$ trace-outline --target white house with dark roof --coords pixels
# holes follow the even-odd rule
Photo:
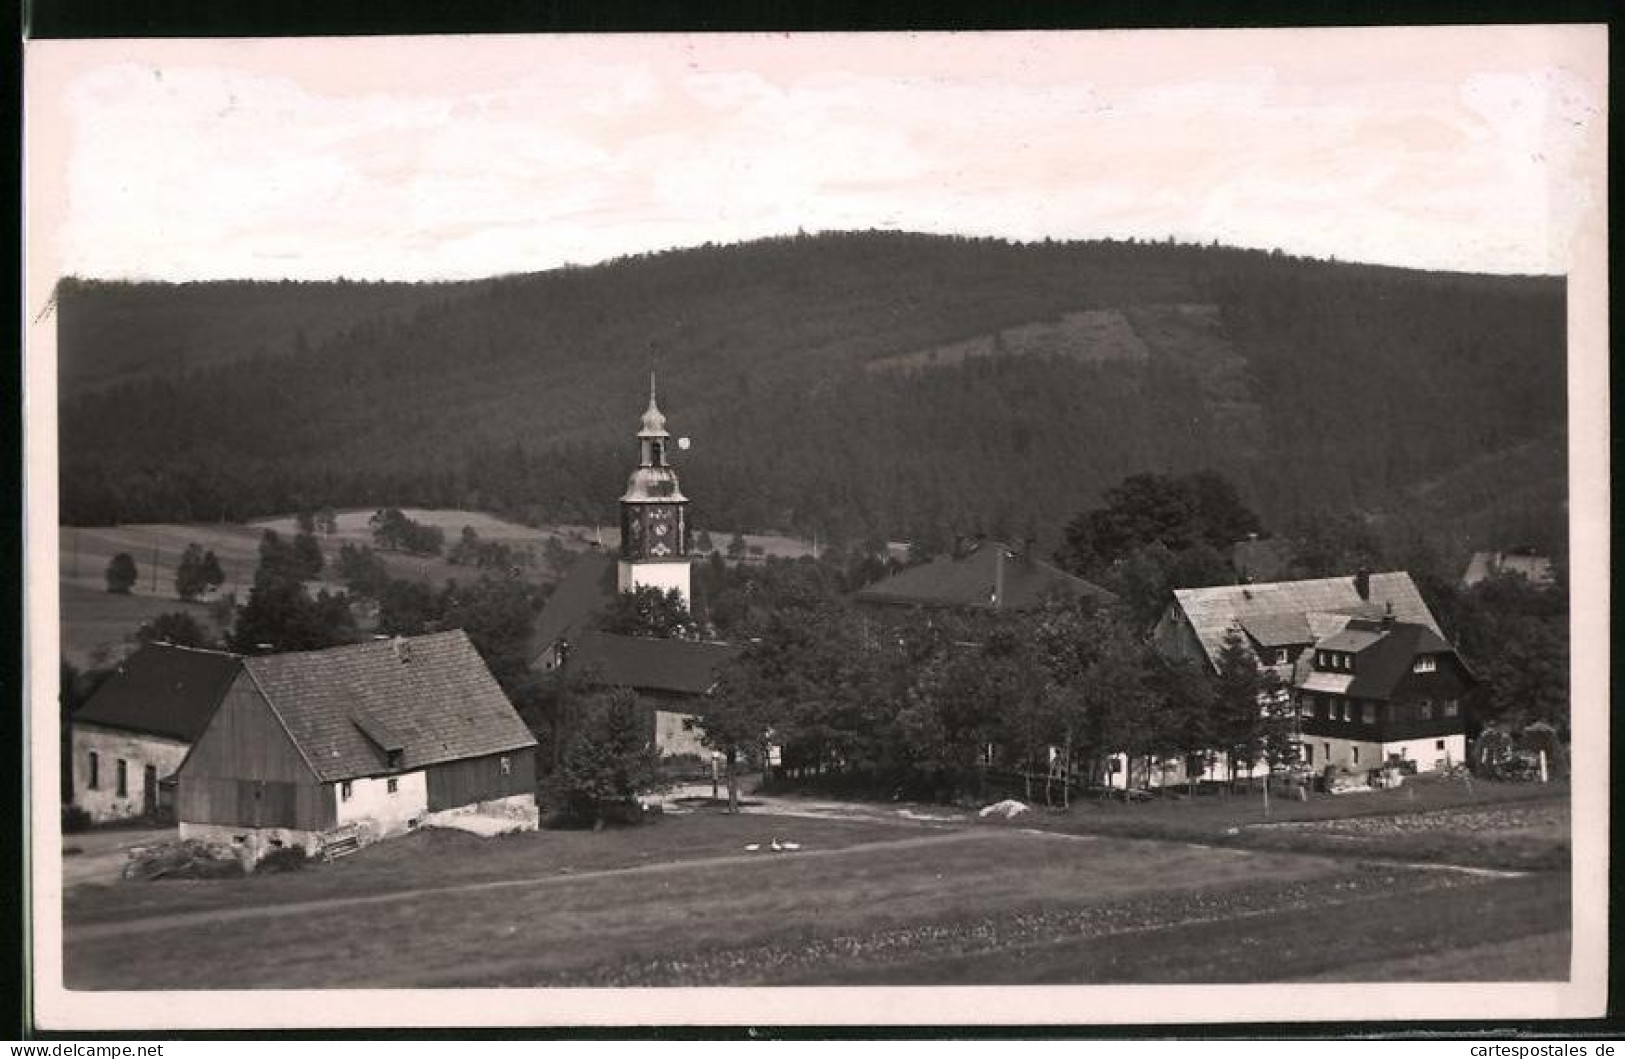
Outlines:
[[[218,707],[178,770],[177,815],[182,836],[249,844],[256,858],[274,846],[300,846],[315,854],[329,836],[342,835],[362,843],[463,814],[505,817],[517,828],[536,828],[534,739],[462,630],[313,651],[243,658]]]
[[[1465,757],[1465,725],[1459,700],[1475,679],[1447,640],[1411,577],[1406,572],[1361,573],[1351,576],[1177,590],[1153,631],[1153,642],[1168,657],[1195,660],[1216,668],[1228,632],[1236,629],[1262,665],[1272,668],[1294,699],[1300,756],[1306,764],[1372,768],[1398,757],[1425,771]]]
[[[72,801],[96,822],[156,814],[170,808],[168,782],[211,718],[236,675],[240,658],[223,652],[156,643],[143,646],[125,659],[70,718]]]

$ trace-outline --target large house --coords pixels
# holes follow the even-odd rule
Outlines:
[[[276,846],[301,847],[313,854],[335,837],[363,843],[464,814],[506,818],[516,827],[536,827],[534,739],[462,630],[317,650],[240,659],[221,701],[179,768],[177,810],[181,836],[245,844],[256,859]]]
[[[998,541],[985,541],[959,559],[945,557],[900,571],[860,590],[853,597],[856,602],[874,607],[897,607],[933,609],[1034,610],[1053,593],[1078,596],[1109,603],[1116,597],[1105,589],[1066,572],[1034,556],[1030,546],[1020,551]]]
[[[171,809],[171,787],[166,785],[208,723],[236,675],[240,658],[223,652],[160,644],[147,644],[126,658],[70,718],[72,801],[97,822],[157,814]]]
[[[1263,665],[1272,668],[1294,700],[1301,760],[1316,767],[1332,764],[1361,770],[1404,758],[1424,772],[1465,758],[1465,724],[1459,700],[1474,678],[1446,638],[1407,572],[1370,573],[1362,571],[1352,576],[1177,590],[1153,631],[1154,643],[1168,657],[1194,660],[1216,668],[1228,634],[1234,630]]]

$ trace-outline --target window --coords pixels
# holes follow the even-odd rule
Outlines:
[[[117,759],[116,768],[116,796],[125,798],[128,794],[128,767],[125,759]]]
[[[1273,660],[1273,664],[1278,665],[1282,665],[1286,664],[1290,661],[1288,648],[1279,648],[1274,653]]]
[[[1421,655],[1416,658],[1413,663],[1413,672],[1419,673],[1432,672],[1437,669],[1437,661],[1435,656],[1429,655]]]
[[[1359,747],[1356,746],[1351,747],[1352,763],[1357,765],[1359,762]]]
[[[398,780],[392,777],[387,780],[386,789],[388,794],[396,794],[398,790]]]
[[[1443,704],[1443,715],[1446,717],[1456,717],[1459,713],[1459,703],[1455,700],[1446,700]]]
[[[1436,750],[1442,751],[1446,748],[1445,740],[1441,739],[1436,740],[1435,746]]]
[[[511,774],[511,761],[509,757],[505,755],[500,757],[499,761],[500,771],[502,775],[507,775]]]
[[[88,757],[88,789],[95,790],[100,788],[99,763],[99,753],[90,750]]]
[[[1363,723],[1368,725],[1376,723],[1377,717],[1376,707],[1374,703],[1367,702],[1363,704],[1361,708],[1362,714],[1361,718]]]
[[[351,781],[343,781],[340,785],[340,801],[347,802],[351,800],[353,793],[353,785]]]
[[[1418,714],[1421,720],[1431,720],[1433,716],[1433,704],[1431,700],[1427,699],[1422,699],[1418,706]]]

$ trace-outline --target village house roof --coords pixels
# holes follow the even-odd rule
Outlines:
[[[1514,574],[1523,577],[1534,585],[1541,586],[1553,583],[1551,559],[1542,555],[1481,551],[1473,553],[1462,578],[1463,587],[1471,587],[1493,575],[1502,574]]]
[[[629,687],[637,690],[692,695],[705,694],[715,683],[720,669],[740,652],[741,647],[725,643],[622,636],[598,632],[582,632],[575,638],[569,664],[574,672],[592,672],[596,684],[615,687]]]
[[[1327,578],[1174,590],[1175,601],[1210,660],[1216,664],[1227,630],[1238,623],[1245,631],[1252,622],[1274,637],[1300,619],[1308,626],[1312,639],[1288,641],[1295,644],[1317,641],[1341,631],[1352,618],[1380,618],[1390,612],[1396,621],[1420,624],[1439,636],[1439,626],[1407,572],[1370,573],[1364,597],[1357,586],[1358,575]]]
[[[612,603],[616,594],[616,558],[603,548],[591,548],[576,557],[548,598],[537,620],[528,655],[533,661],[551,648],[560,638],[571,638],[597,612]]]
[[[534,747],[537,743],[462,630],[310,651],[245,658],[240,662],[319,779],[328,783]]]
[[[1410,672],[1417,656],[1447,654],[1456,657],[1450,645],[1432,629],[1420,624],[1401,622],[1386,624],[1359,620],[1343,631],[1315,645],[1317,649],[1343,650],[1355,654],[1352,673],[1311,672],[1299,685],[1304,690],[1333,692],[1357,698],[1384,700],[1391,697],[1402,679]]]
[[[118,668],[72,716],[73,723],[89,723],[192,743],[204,730],[238,671],[239,656],[223,652],[155,643],[143,646],[119,664]]]
[[[1020,557],[1005,545],[989,541],[961,559],[943,558],[902,571],[858,591],[854,597],[859,602],[878,605],[1025,610],[1037,609],[1051,593],[1064,593],[1105,602],[1117,598],[1107,590],[1034,557]]]

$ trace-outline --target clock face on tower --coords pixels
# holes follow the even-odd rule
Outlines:
[[[663,507],[654,507],[648,513],[649,553],[654,558],[664,558],[673,554],[675,546],[674,535],[674,527],[671,509]]]

